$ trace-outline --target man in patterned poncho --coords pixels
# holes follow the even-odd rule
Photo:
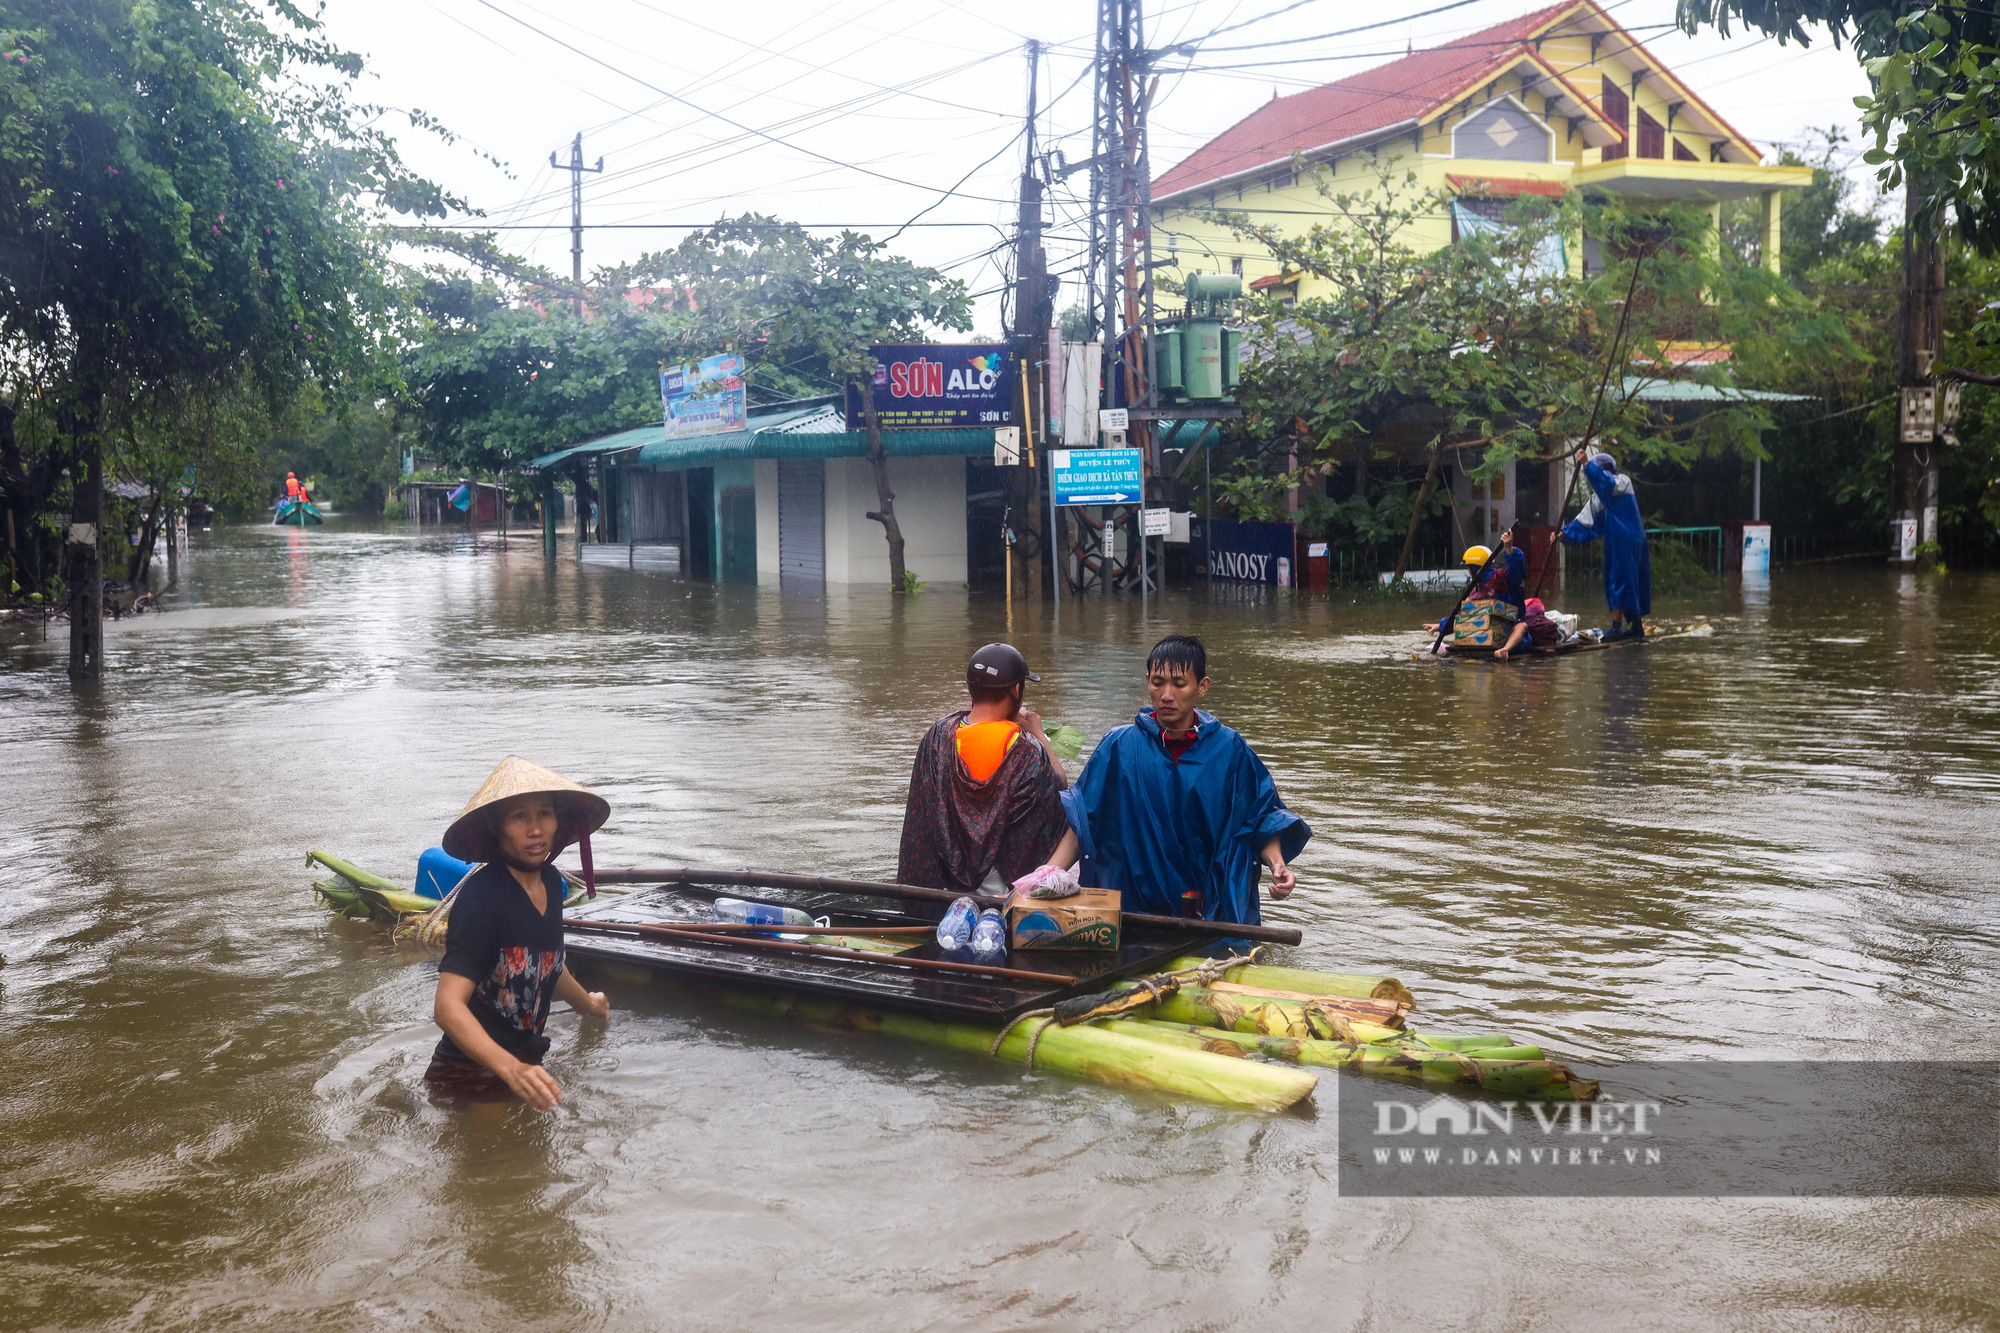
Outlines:
[[[899,857],[898,882],[965,892],[979,891],[991,872],[1008,885],[1046,862],[1070,834],[1060,798],[1065,781],[1060,763],[1049,749],[1039,716],[1022,706],[1024,683],[1039,679],[1012,645],[991,643],[974,655],[966,672],[971,707],[955,711],[933,725],[918,749],[911,777]],[[985,891],[1006,891],[987,882]]]

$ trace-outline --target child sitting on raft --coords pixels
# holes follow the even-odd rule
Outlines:
[[[1564,637],[1561,625],[1547,613],[1544,603],[1538,598],[1528,598],[1525,604],[1525,616],[1513,628],[1505,644],[1495,651],[1494,655],[1497,660],[1507,660],[1513,652],[1524,645],[1534,648],[1549,648],[1561,643]]]

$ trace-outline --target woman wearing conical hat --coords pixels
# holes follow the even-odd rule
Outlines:
[[[551,1110],[563,1094],[557,1082],[540,1064],[550,1044],[543,1032],[552,999],[561,999],[586,1016],[606,1019],[610,1009],[605,994],[586,992],[564,965],[563,882],[551,863],[572,841],[580,845],[587,884],[592,879],[588,837],[608,819],[609,803],[588,790],[526,760],[510,755],[496,768],[444,835],[441,846],[451,856],[485,863],[461,883],[452,904],[434,1004],[434,1018],[443,1031],[425,1079],[443,1091],[493,1094],[509,1090],[539,1110]]]

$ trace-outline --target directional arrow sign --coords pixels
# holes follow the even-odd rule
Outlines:
[[[1054,503],[1059,506],[1094,504],[1123,504],[1139,501],[1143,490],[1143,452],[1137,449],[1075,449],[1051,451]]]

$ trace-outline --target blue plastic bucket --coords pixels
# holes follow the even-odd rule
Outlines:
[[[431,847],[423,852],[419,859],[415,891],[418,895],[433,899],[443,899],[473,867],[475,863],[462,861],[449,855],[439,847]]]

